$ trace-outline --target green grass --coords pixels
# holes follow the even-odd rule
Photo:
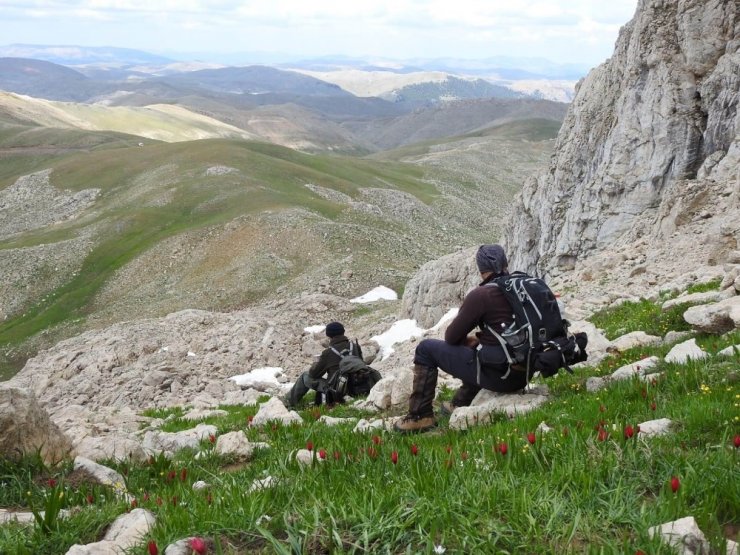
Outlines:
[[[589,320],[603,330],[607,338],[611,340],[630,332],[637,331],[643,331],[648,334],[662,337],[669,331],[685,331],[690,329],[689,325],[683,318],[683,314],[686,310],[687,305],[678,305],[666,311],[662,311],[661,306],[645,299],[638,301],[630,301],[616,307],[602,310],[596,313]]]
[[[740,426],[740,376],[736,373],[740,357],[693,362],[683,365],[662,363],[654,370],[663,376],[647,383],[637,379],[618,382],[594,394],[583,391],[586,377],[614,370],[614,365],[665,352],[662,347],[651,352],[631,352],[598,368],[560,375],[548,381],[553,397],[545,406],[514,419],[493,416],[488,423],[462,432],[448,429],[444,419],[436,432],[408,437],[389,432],[352,433],[353,423],[329,428],[317,421],[321,415],[366,417],[349,406],[316,408],[303,401],[304,425],[252,427],[247,424],[258,408],[223,406],[229,415],[209,420],[221,433],[243,429],[251,440],[268,442],[271,448],[260,451],[246,464],[214,455],[209,441],[202,442],[203,457],[194,460],[193,453],[182,453],[171,461],[161,456],[146,463],[107,463],[126,476],[127,486],[139,505],[157,515],[156,525],[136,553],[145,552],[145,541],[156,541],[161,553],[167,544],[187,536],[205,537],[213,552],[234,553],[432,553],[435,546],[444,546],[448,553],[635,553],[671,553],[657,540],[648,538],[647,528],[691,514],[716,549],[723,549],[726,536],[740,524],[740,451],[732,445]],[[80,507],[74,517],[44,535],[37,527],[0,526],[0,553],[63,553],[73,542],[93,540],[127,505],[101,486],[65,485],[66,507]],[[49,471],[32,457],[19,464],[0,465],[0,506],[40,505],[49,494],[48,477],[64,482],[70,465]],[[655,418],[669,418],[675,423],[672,433],[658,439],[625,438],[624,429]],[[182,408],[146,412],[156,418],[172,417],[163,429],[175,431],[196,425],[182,420]],[[326,459],[304,468],[295,461],[295,452],[311,442],[315,453],[326,451]],[[740,331],[721,337],[704,337],[699,341],[713,352],[740,340]],[[278,483],[269,490],[246,493],[251,483],[270,475]],[[554,430],[537,434],[534,446],[525,437],[544,421]],[[212,485],[206,492],[194,492],[190,486],[199,479]],[[672,476],[680,478],[680,489],[674,494],[668,485]],[[439,398],[447,398],[453,393],[447,389]],[[497,447],[506,442],[506,456]]]

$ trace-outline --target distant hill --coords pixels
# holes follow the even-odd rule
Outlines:
[[[84,101],[105,91],[106,87],[90,79],[79,72],[61,65],[39,60],[20,58],[6,58],[0,58],[0,90],[42,98],[57,100]]]
[[[374,145],[379,151],[428,140],[459,135],[517,120],[537,118],[561,122],[567,109],[566,104],[556,102],[530,99],[477,99],[443,103],[389,120],[375,120],[367,122],[358,122],[345,124],[357,136]]]
[[[78,65],[101,64],[120,66],[127,66],[147,64],[166,64],[173,63],[172,59],[147,52],[132,49],[108,47],[92,47],[69,45],[40,45],[12,44],[10,45],[0,46],[0,57],[7,57],[30,58],[51,62],[63,65]]]
[[[457,100],[491,98],[520,98],[526,95],[503,86],[493,84],[482,79],[463,79],[452,76],[448,76],[446,80],[440,81],[411,84],[382,95],[382,98],[413,108],[432,105],[442,102]]]
[[[246,67],[231,67],[187,72],[155,79],[173,85],[183,85],[216,92],[225,93],[258,95],[269,93],[317,96],[352,96],[349,92],[343,90],[338,86],[315,78],[290,71],[281,70],[265,66],[248,66]]]

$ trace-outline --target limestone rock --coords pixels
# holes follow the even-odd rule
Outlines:
[[[156,519],[154,515],[145,509],[138,508],[117,518],[110,527],[101,541],[85,545],[74,545],[67,551],[67,555],[113,555],[123,552],[132,548],[142,541],[148,533],[150,528],[155,524]]]
[[[665,357],[665,362],[683,364],[691,360],[700,360],[705,358],[709,355],[696,344],[696,339],[693,338],[689,340],[674,346]]]
[[[40,449],[40,453],[46,464],[55,464],[61,461],[72,449],[72,445],[68,437],[52,422],[44,409],[40,406],[32,393],[28,390],[2,385],[0,389],[0,456],[15,459],[27,454],[31,454]]]
[[[633,20],[622,28],[612,56],[602,65],[592,70],[580,83],[558,137],[549,169],[527,180],[502,227],[511,266],[542,275],[557,276],[574,269],[593,281],[620,273],[624,284],[649,282],[650,272],[629,275],[638,267],[679,270],[689,259],[693,266],[703,263],[718,264],[736,250],[740,233],[740,208],[736,195],[740,152],[738,103],[740,57],[738,53],[738,2],[691,0],[676,2],[641,0]],[[611,263],[611,271],[582,265],[588,256],[602,252]],[[658,254],[647,263],[640,254]],[[615,252],[623,247],[626,258],[620,260]]]
[[[275,486],[277,482],[272,476],[268,476],[262,479],[257,479],[253,481],[248,490],[248,494],[255,491],[263,490],[271,488]]]
[[[367,397],[367,401],[379,409],[383,410],[394,406],[407,405],[413,383],[413,374],[410,369],[402,368],[396,371],[386,375],[374,386]]]
[[[254,447],[249,441],[245,433],[241,430],[237,431],[229,432],[218,437],[215,447],[215,452],[220,455],[229,455],[248,460],[252,457],[254,451]]]
[[[603,389],[608,386],[609,380],[603,377],[589,377],[586,381],[585,387],[588,392],[595,392]]]
[[[653,356],[641,360],[621,367],[611,374],[611,380],[619,380],[628,379],[634,376],[640,376],[644,375],[646,370],[655,367],[660,361],[658,357]]]
[[[384,421],[381,419],[377,419],[371,420],[361,419],[357,424],[353,430],[353,432],[362,433],[370,431],[378,430],[382,430],[384,427]]]
[[[450,309],[459,307],[466,293],[479,282],[479,274],[474,261],[477,248],[461,250],[425,264],[419,270],[406,284],[402,300],[402,315],[407,318],[416,320],[421,327],[428,328],[436,324]]]
[[[669,345],[692,336],[692,332],[686,331],[670,331],[666,333],[662,343]]]
[[[654,437],[668,434],[673,424],[672,420],[665,418],[659,419],[644,422],[639,424],[641,437]]]
[[[344,424],[357,422],[357,418],[351,417],[347,418],[343,418],[331,417],[327,415],[322,415],[318,421],[328,426],[335,426]]]
[[[716,354],[719,356],[731,357],[736,355],[740,355],[740,345],[733,345],[721,350]]]
[[[77,456],[74,460],[74,469],[84,471],[94,478],[100,484],[113,487],[114,490],[119,493],[124,493],[126,489],[124,477],[119,472],[81,456]]]
[[[686,304],[691,305],[698,305],[716,302],[724,298],[723,294],[719,291],[708,291],[710,292],[696,293],[683,295],[667,301],[663,303],[661,307],[662,311],[666,311],[673,307]]]
[[[90,436],[83,438],[81,442],[76,445],[74,451],[80,456],[95,461],[112,459],[118,461],[132,460],[140,462],[146,460],[147,456],[140,442],[130,437],[116,434],[111,434],[103,436],[95,437]]]
[[[305,449],[300,449],[296,454],[296,459],[299,464],[303,466],[311,465],[314,461],[319,462],[324,461],[321,459],[312,451]]]
[[[192,488],[195,491],[201,491],[209,489],[211,485],[204,481],[200,480],[193,483]]]
[[[734,296],[714,304],[697,306],[689,308],[684,314],[684,319],[696,330],[701,332],[710,333],[721,334],[734,329],[740,328],[740,296]]]
[[[661,337],[650,335],[642,331],[634,331],[621,336],[614,340],[612,342],[608,350],[610,352],[622,352],[632,348],[643,346],[659,344],[662,340]]]
[[[208,439],[212,435],[217,435],[217,427],[212,425],[199,424],[195,428],[174,433],[155,431],[146,432],[143,441],[143,447],[148,453],[155,454],[163,452],[169,456],[183,449],[189,448],[195,450],[199,448],[200,441]]]
[[[497,393],[486,390],[482,390],[475,398],[472,405],[468,407],[459,407],[451,414],[449,425],[451,429],[466,429],[471,426],[489,422],[490,415],[496,412],[502,412],[511,417],[531,411],[545,403],[548,399],[548,395],[542,391],[534,391],[526,393]]]
[[[704,535],[693,517],[686,517],[657,526],[650,527],[648,532],[651,537],[660,536],[664,542],[674,548],[681,555],[706,555],[710,553],[710,546]]]
[[[287,425],[295,422],[299,424],[304,422],[298,413],[294,411],[289,411],[279,399],[272,397],[266,402],[261,404],[257,413],[254,417],[251,423],[252,426],[261,426],[269,423],[280,422]]]

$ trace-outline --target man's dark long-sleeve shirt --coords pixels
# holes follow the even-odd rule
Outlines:
[[[511,306],[504,296],[503,292],[496,285],[486,285],[493,278],[489,278],[468,293],[463,302],[457,315],[447,328],[445,335],[445,341],[450,344],[457,345],[463,343],[470,332],[477,327],[483,327],[485,323],[489,325],[498,332],[514,320]],[[486,330],[475,333],[482,345],[500,345],[495,337]]]

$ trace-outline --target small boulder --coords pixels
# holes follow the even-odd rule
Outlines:
[[[217,435],[217,427],[212,425],[199,424],[195,428],[174,433],[155,431],[146,432],[143,442],[143,446],[146,451],[151,454],[165,453],[166,456],[171,456],[175,453],[183,449],[189,448],[195,450],[199,448],[200,441],[207,439],[212,435]]]
[[[100,484],[113,487],[116,492],[121,493],[125,493],[126,489],[124,476],[112,469],[81,456],[77,456],[74,460],[74,469],[83,471],[95,479],[96,482]]]
[[[674,346],[665,357],[665,362],[673,363],[684,364],[690,360],[700,360],[705,358],[709,355],[696,344],[696,339],[693,338],[689,340]]]
[[[272,397],[266,402],[261,404],[257,413],[254,417],[251,423],[252,426],[259,426],[275,422],[280,422],[286,425],[293,423],[303,424],[303,420],[297,412],[288,410],[282,402],[277,397]]]
[[[546,402],[549,398],[546,389],[534,389],[524,393],[498,393],[486,390],[480,391],[469,407],[459,407],[451,414],[449,425],[451,429],[466,429],[470,426],[488,422],[493,413],[504,413],[510,417],[526,413],[537,408]]]
[[[215,447],[215,452],[220,455],[227,455],[234,456],[241,459],[247,460],[251,458],[254,452],[254,448],[243,431],[239,431],[229,432],[218,437]]]
[[[710,553],[710,546],[704,535],[693,517],[686,517],[660,525],[649,528],[648,532],[651,537],[660,536],[664,542],[675,549],[682,555],[704,555]]]
[[[660,361],[658,357],[652,356],[626,365],[619,368],[614,372],[610,376],[612,380],[621,380],[628,379],[634,376],[641,376],[645,374],[645,370],[655,367]]]
[[[588,392],[595,392],[603,389],[608,386],[609,379],[602,377],[589,377],[586,381],[585,387]]]
[[[2,385],[0,389],[0,457],[15,460],[25,455],[35,453],[40,450],[41,456],[46,464],[56,464],[68,455],[72,449],[71,440],[50,419],[47,413],[38,403],[35,397],[29,390],[20,388]]]
[[[733,345],[721,350],[717,354],[718,356],[731,357],[736,355],[740,355],[740,345]]]
[[[655,437],[665,435],[669,433],[673,424],[672,420],[665,418],[647,421],[639,424],[640,434],[641,437]]]
[[[694,330],[701,332],[717,334],[725,333],[734,329],[740,328],[740,294],[713,304],[696,306],[689,308],[684,314],[684,320],[690,324]]]
[[[211,417],[218,417],[227,416],[228,412],[224,410],[218,409],[194,409],[182,416],[182,420],[196,421],[205,419]]]
[[[85,545],[74,544],[65,555],[108,555],[125,552],[132,549],[144,539],[156,521],[156,517],[150,512],[141,508],[137,508],[128,513],[119,516],[110,527],[101,541]]]
[[[621,336],[612,341],[611,345],[607,349],[608,352],[623,352],[632,348],[643,346],[659,344],[662,340],[661,337],[650,335],[642,331],[634,331]]]

